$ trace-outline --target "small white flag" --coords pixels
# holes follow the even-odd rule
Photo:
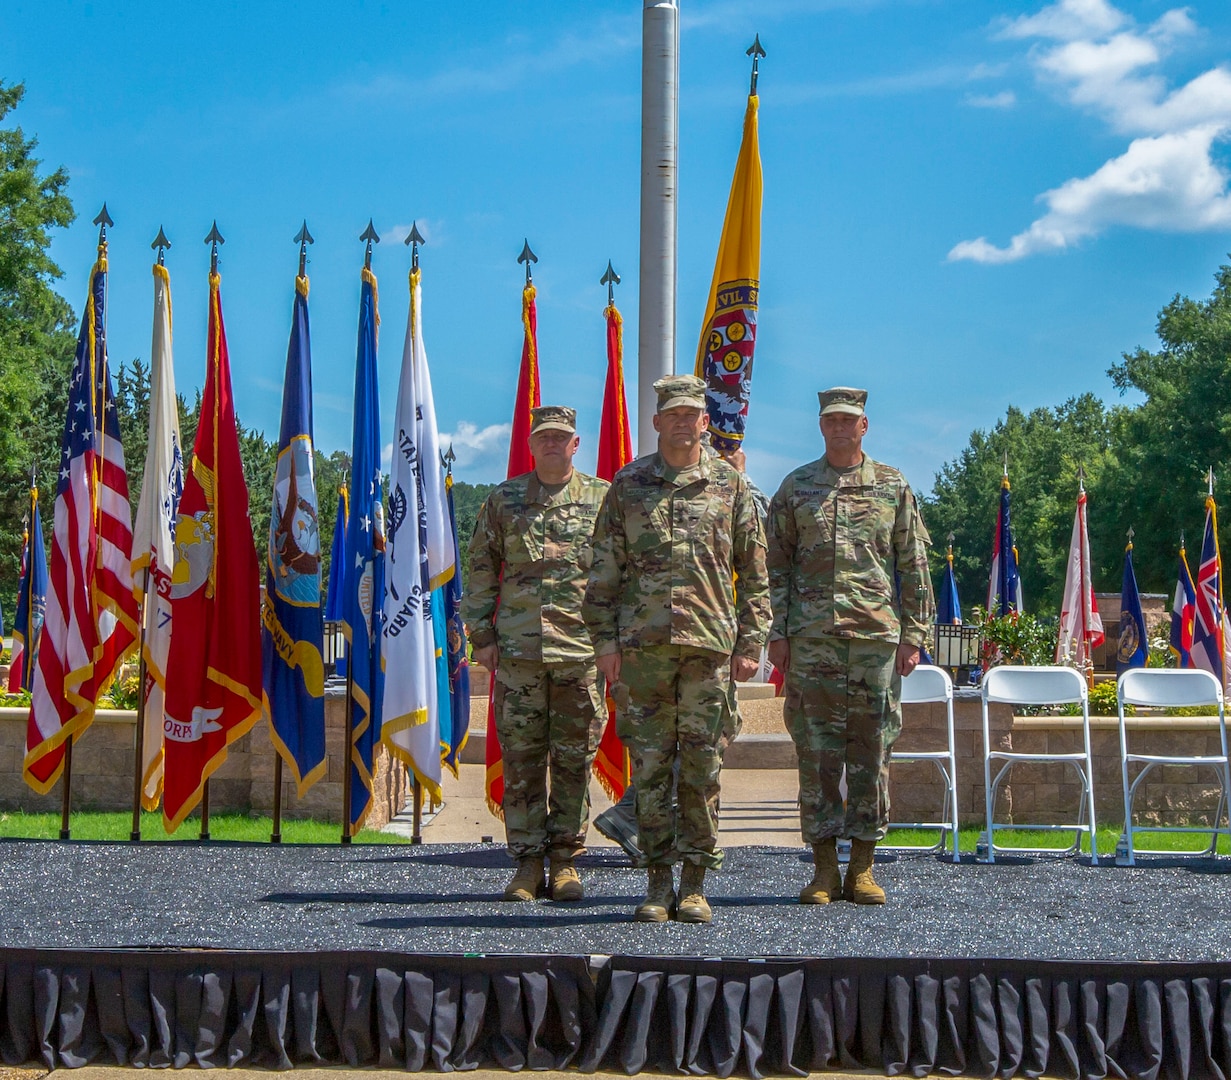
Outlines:
[[[1083,488],[1079,493],[1067,565],[1056,653],[1056,663],[1082,668],[1090,666],[1092,650],[1104,642],[1104,632],[1092,586],[1091,567],[1086,518],[1087,495]]]

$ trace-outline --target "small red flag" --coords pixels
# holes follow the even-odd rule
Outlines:
[[[228,745],[244,735],[261,716],[262,664],[258,563],[250,520],[233,404],[229,362],[217,274],[211,272],[209,284],[208,366],[192,462],[178,507],[171,589],[173,631],[167,668],[176,677],[168,680],[164,726],[165,750],[164,825],[172,833],[200,801],[206,779],[226,761]]]
[[[507,478],[512,478],[533,470],[534,461],[529,449],[531,410],[541,405],[537,342],[536,289],[528,283],[523,290],[522,319],[524,336],[517,392],[513,417]],[[488,807],[497,817],[503,817],[502,804],[504,791],[502,754],[495,725],[494,672],[488,694],[485,759],[486,763],[485,785]]]
[[[597,465],[597,476],[610,482],[619,470],[633,459],[632,444],[624,386],[622,316],[612,303],[605,309],[607,353],[607,373],[600,426]],[[607,696],[608,717],[593,765],[594,773],[612,800],[617,802],[623,795],[630,778],[629,760],[627,752],[616,732],[614,700]]]

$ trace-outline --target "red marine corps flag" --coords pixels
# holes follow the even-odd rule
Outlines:
[[[596,475],[609,482],[633,457],[630,427],[624,387],[622,318],[614,303],[614,285],[621,281],[609,262],[607,270],[600,282],[608,285],[608,304],[604,311],[606,325],[607,371],[600,425]],[[630,778],[628,754],[616,731],[614,701],[607,697],[608,717],[592,768],[595,775],[613,801],[618,801],[623,795]]]
[[[507,478],[512,478],[533,470],[534,462],[529,450],[531,410],[541,405],[537,344],[536,291],[532,282],[531,264],[538,261],[527,240],[517,261],[526,265],[526,277],[522,305],[523,344],[512,426]],[[494,673],[490,674],[486,731],[486,763],[485,786],[488,806],[492,813],[501,818],[504,788],[502,752],[496,730],[494,712]]]
[[[126,469],[107,363],[105,310],[107,259],[106,226],[111,223],[105,205],[95,223],[100,225],[98,259],[93,268],[73,366],[53,514],[53,536],[45,619],[38,642],[25,642],[26,649],[38,649],[22,774],[36,792],[48,793],[64,770],[66,741],[76,741],[93,720],[98,697],[110,685],[123,659],[135,649],[138,613],[130,569],[132,530]]]
[[[165,705],[164,825],[172,833],[200,801],[205,782],[225,761],[229,744],[244,735],[262,715],[262,657],[258,564],[239,449],[216,262],[217,224],[207,239],[215,244],[210,276],[207,371],[193,456],[177,511],[171,590],[173,629],[167,668],[174,675],[168,681]]]

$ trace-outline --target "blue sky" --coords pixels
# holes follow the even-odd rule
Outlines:
[[[415,219],[424,233],[424,323],[442,433],[455,442],[462,480],[502,480],[520,346],[520,250],[525,236],[536,251],[543,400],[579,408],[582,468],[592,469],[605,365],[600,277],[610,257],[625,280],[616,297],[626,319],[627,373],[636,373],[641,4],[633,0],[506,4],[493,2],[158,5],[9,0],[0,9],[0,80],[26,83],[26,100],[11,119],[36,136],[45,165],[67,167],[79,221],[54,239],[64,296],[81,309],[96,234],[89,222],[105,199],[116,223],[111,235],[109,335],[113,363],[149,354],[152,296],[150,242],[162,224],[170,238],[177,386],[187,394],[203,380],[208,252],[202,241],[215,217],[223,234],[223,296],[240,418],[276,437],[296,260],[293,237],[305,217],[316,240],[309,264],[318,446],[348,449],[363,229],[370,215],[383,239],[372,261],[380,282],[382,406],[389,431],[406,315],[409,251],[400,243]],[[1105,371],[1126,350],[1153,345],[1156,311],[1176,293],[1205,296],[1230,246],[1227,137],[1231,132],[1231,4],[1199,0],[1184,8],[1152,0],[745,0],[682,0],[678,370],[691,370],[740,133],[753,33],[763,40],[760,125],[765,190],[758,346],[747,440],[752,477],[769,491],[792,466],[819,455],[815,390],[839,383],[870,388],[868,450],[929,491],[936,470],[1011,404],[1031,409],[1088,390],[1113,398]]]

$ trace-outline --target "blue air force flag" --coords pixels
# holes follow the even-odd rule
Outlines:
[[[444,763],[457,777],[459,754],[467,739],[470,717],[470,685],[465,627],[461,615],[462,588],[460,570],[442,587],[447,625],[446,651],[449,676],[449,692],[448,709],[441,708],[441,751]],[[460,567],[460,560],[455,508],[452,491],[452,474],[446,476],[446,494],[450,527],[456,566]]]
[[[314,473],[311,358],[307,276],[297,276],[292,325],[285,370],[282,414],[266,562],[266,587],[262,615],[264,705],[274,746],[294,777],[300,798],[325,772],[324,668],[322,655],[323,633],[321,614],[321,552]]]
[[[350,756],[351,780],[349,817],[353,829],[361,825],[370,809],[374,752],[380,740],[384,676],[381,661],[381,602],[385,592],[385,535],[381,477],[377,359],[378,300],[376,277],[366,267],[363,271],[357,352],[352,449],[352,506],[347,528],[345,555],[346,574],[343,602],[343,631],[349,646],[351,673],[347,705],[352,726]]]
[[[424,788],[437,799],[440,795],[441,761],[436,631],[431,594],[454,575],[454,554],[440,458],[433,397],[421,323],[421,271],[416,267],[410,274],[410,303],[395,418],[395,436],[390,480],[388,553],[384,618],[385,693],[383,738],[393,754],[407,765]]]

